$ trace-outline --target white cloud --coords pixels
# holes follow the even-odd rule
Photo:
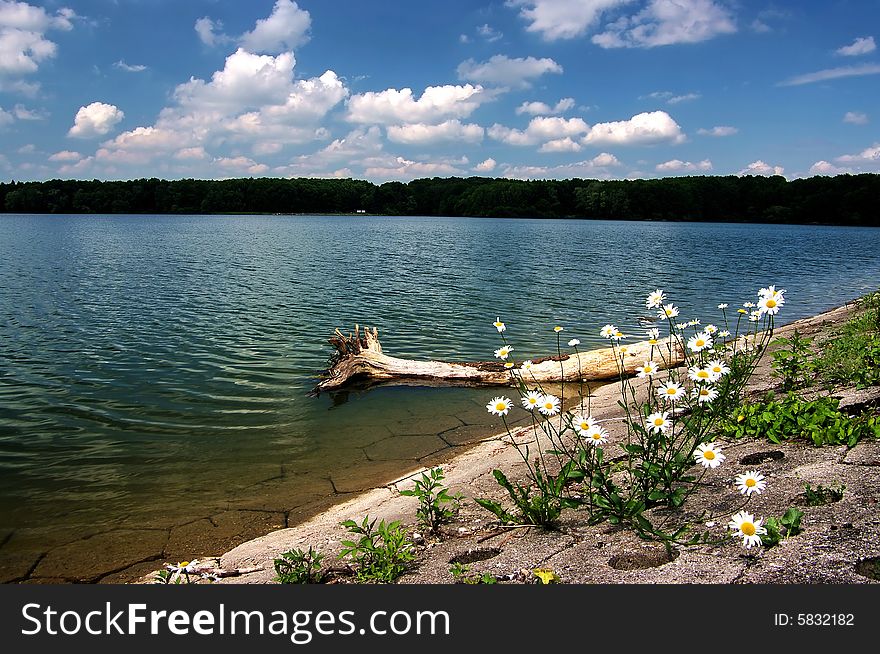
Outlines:
[[[4,127],[13,123],[15,119],[14,115],[10,112],[5,111],[1,106],[0,109],[0,127]]]
[[[739,171],[738,175],[758,175],[767,176],[784,174],[784,168],[780,166],[774,166],[766,163],[762,160],[756,160],[748,165],[747,167]]]
[[[858,125],[863,125],[868,124],[869,120],[867,114],[860,112],[854,112],[850,111],[846,112],[843,118],[843,122],[846,123]]]
[[[579,143],[571,139],[571,137],[565,137],[546,142],[539,148],[539,152],[548,153],[571,152],[577,152],[581,151],[582,147]]]
[[[838,48],[835,52],[837,55],[846,56],[858,56],[868,54],[876,50],[876,45],[872,36],[856,38],[852,44]]]
[[[272,12],[268,18],[258,20],[253,30],[242,35],[239,41],[244,48],[252,52],[276,53],[288,50],[292,50],[308,41],[309,37],[308,33],[311,25],[311,20],[309,12],[299,8],[296,2],[289,0],[276,0]]]
[[[543,58],[539,59],[531,56],[523,58],[510,58],[505,55],[494,55],[488,61],[478,62],[470,58],[458,65],[457,72],[460,79],[473,82],[515,88],[529,88],[534,79],[548,73],[559,74],[563,72],[562,66],[550,58]]]
[[[212,161],[217,166],[232,173],[240,174],[261,175],[270,170],[267,165],[258,163],[251,159],[243,156],[227,157],[216,158]]]
[[[705,41],[720,35],[734,33],[737,29],[733,15],[727,7],[713,0],[650,0],[647,6],[640,12],[632,16],[624,16],[613,22],[605,25],[605,31],[592,37],[592,42],[604,48],[635,47],[647,48],[684,43],[695,43]]]
[[[494,42],[500,40],[504,34],[496,30],[487,24],[483,24],[476,29],[478,35],[488,42]]]
[[[661,143],[678,144],[685,141],[686,137],[682,132],[680,126],[664,110],[637,114],[628,120],[594,124],[584,139],[584,143],[592,145],[651,145]]]
[[[483,87],[468,84],[461,86],[448,85],[444,86],[427,87],[419,98],[415,99],[410,88],[396,89],[390,88],[380,92],[369,92],[352,96],[349,100],[347,119],[351,122],[371,124],[436,123],[449,118],[463,118],[468,116],[483,103],[493,99],[493,95],[484,91]]]
[[[47,117],[46,113],[29,109],[21,104],[16,104],[13,109],[15,116],[18,120],[31,121],[45,120]]]
[[[876,143],[871,146],[856,154],[839,156],[835,159],[838,163],[853,164],[861,166],[872,166],[880,164],[880,143]]]
[[[43,61],[55,57],[57,53],[57,44],[45,37],[49,30],[70,31],[73,27],[72,21],[76,16],[75,12],[68,8],[61,8],[53,15],[48,14],[44,8],[12,0],[0,0],[0,74],[13,75],[23,75],[35,73]]]
[[[655,91],[646,96],[642,96],[638,99],[651,99],[664,101],[668,104],[673,105],[698,99],[701,97],[701,94],[692,92],[690,93],[677,95],[669,91]]]
[[[41,87],[39,82],[26,82],[20,79],[5,80],[0,75],[0,92],[14,93],[33,98],[37,96]],[[0,53],[1,58],[3,53]]]
[[[514,129],[496,123],[487,131],[490,138],[503,142],[509,145],[524,146],[543,144],[568,137],[579,136],[588,132],[590,128],[588,124],[580,118],[565,119],[560,117],[536,117],[531,119],[525,130]]]
[[[658,172],[665,173],[692,172],[700,171],[703,172],[711,171],[713,167],[712,163],[709,159],[705,159],[699,162],[694,163],[677,159],[674,159],[657,165],[654,169]]]
[[[880,74],[880,64],[872,64],[867,63],[859,65],[839,67],[796,76],[777,84],[777,86],[793,86],[819,82],[835,79],[848,77]]]
[[[74,138],[91,138],[108,134],[124,117],[124,113],[114,105],[98,102],[93,102],[87,106],[83,106],[78,110],[74,120],[74,124],[68,132],[68,136]]]
[[[507,5],[520,8],[519,16],[528,22],[527,31],[539,33],[546,41],[575,38],[583,34],[599,21],[604,12],[628,3],[633,0],[508,0]]]
[[[116,68],[122,70],[126,72],[142,72],[147,70],[147,66],[140,64],[128,64],[123,60],[119,60],[112,65]]]
[[[697,130],[697,134],[704,136],[721,137],[731,136],[737,134],[739,130],[735,127],[729,126],[715,126],[709,129],[701,128]]]
[[[575,103],[574,98],[562,98],[552,107],[545,103],[536,101],[530,102],[524,102],[514,111],[518,115],[526,113],[532,115],[552,115],[562,113],[574,107]]]
[[[195,20],[194,28],[201,42],[210,47],[231,42],[234,40],[222,32],[223,23],[219,20],[215,21],[206,16]]]
[[[204,148],[200,146],[195,147],[183,148],[174,153],[173,157],[178,160],[188,161],[197,161],[206,159],[208,156]]]
[[[83,155],[78,152],[66,150],[63,150],[55,153],[48,157],[48,161],[59,162],[75,162],[82,159]]]
[[[424,162],[408,160],[403,157],[398,156],[385,158],[381,160],[367,163],[364,173],[366,177],[380,179],[414,179],[420,177],[426,177],[460,175],[466,172],[455,163],[446,161],[434,162]]]
[[[604,152],[591,159],[568,164],[553,166],[512,166],[506,164],[502,166],[504,177],[518,179],[560,179],[580,177],[609,178],[613,177],[611,169],[618,168],[623,164],[612,154]]]
[[[17,154],[30,155],[36,153],[36,145],[28,143],[22,146],[17,150]]]
[[[492,158],[488,158],[483,161],[475,166],[474,165],[473,171],[478,172],[491,172],[496,168],[497,164],[496,160]]]
[[[387,132],[388,139],[393,142],[407,144],[431,144],[443,142],[458,142],[477,143],[483,139],[484,129],[476,124],[462,124],[458,119],[449,119],[437,125],[432,125],[421,123],[388,126]]]
[[[814,163],[809,170],[809,175],[823,175],[830,176],[853,172],[848,168],[835,166],[835,165],[825,160],[821,160]]]

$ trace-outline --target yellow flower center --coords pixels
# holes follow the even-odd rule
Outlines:
[[[765,304],[769,308],[773,308],[777,306],[777,305],[776,301],[772,299],[772,298],[767,300]]]
[[[702,378],[706,378],[710,375],[709,374],[708,372],[704,370],[700,370],[697,374],[698,377]]]
[[[695,344],[696,344],[697,347],[701,347],[705,345],[705,341],[701,339],[698,339]]]
[[[496,410],[499,411],[503,411],[506,407],[505,403],[501,402],[500,402],[496,404]]]
[[[534,405],[538,404],[537,403],[537,399],[533,398],[529,398],[528,400],[529,404]]]
[[[596,432],[592,434],[592,438],[595,440],[601,440],[602,438],[602,434],[598,432]]]
[[[756,486],[757,482],[754,478],[746,478],[745,483],[746,487],[752,487]]]
[[[656,345],[658,341],[657,340],[652,338],[647,342],[652,345]]]
[[[675,395],[677,391],[676,390],[675,388],[667,388],[667,391],[666,391],[668,395]]]
[[[741,414],[737,418],[737,422],[742,422],[745,418],[745,416]]]
[[[655,426],[662,426],[664,423],[665,422],[663,418],[657,417],[659,418],[655,418],[654,422]]]
[[[550,410],[553,408],[553,404],[550,402],[546,402],[544,406],[546,409]]]
[[[754,536],[756,533],[756,529],[753,523],[749,522],[743,522],[740,527],[742,533],[747,536]]]
[[[715,459],[715,453],[711,450],[708,450],[704,451],[703,456],[706,460],[710,460],[710,461]]]

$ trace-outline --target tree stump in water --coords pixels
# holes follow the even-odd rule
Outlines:
[[[503,361],[465,362],[423,361],[392,357],[383,353],[376,328],[365,327],[361,333],[360,325],[355,325],[355,331],[346,336],[338,328],[328,342],[335,348],[329,367],[314,392],[335,391],[355,383],[370,385],[384,383],[475,386],[511,385],[512,381],[511,373],[519,368],[505,369]],[[653,357],[660,368],[677,365],[684,360],[680,348],[673,343],[671,357],[665,341],[653,346],[646,340],[613,349],[609,346],[587,351],[534,359],[530,371],[522,373],[526,382],[548,383],[610,380],[619,377],[622,368],[623,374],[628,376],[636,373],[636,368]]]

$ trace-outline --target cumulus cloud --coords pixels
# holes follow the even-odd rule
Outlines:
[[[308,34],[311,24],[310,13],[298,7],[297,3],[290,0],[277,0],[269,17],[258,20],[253,30],[242,35],[239,40],[241,46],[252,52],[275,53],[294,49],[310,40]]]
[[[738,131],[737,127],[727,126],[715,126],[709,129],[701,128],[697,129],[697,134],[704,136],[719,137],[723,137],[735,135]]]
[[[874,143],[873,145],[856,154],[847,155],[843,155],[834,159],[839,163],[852,164],[862,166],[874,166],[880,164],[880,143]]]
[[[476,28],[476,33],[487,42],[494,42],[499,40],[503,37],[503,33],[493,28],[488,24],[484,24]]]
[[[469,59],[458,65],[457,72],[460,79],[478,83],[514,88],[529,88],[533,80],[547,73],[560,74],[564,71],[562,66],[550,58],[543,58],[539,59],[531,56],[523,58],[510,58],[505,55],[494,55],[489,60],[482,62],[477,62],[473,59]]]
[[[527,102],[523,102],[520,106],[516,108],[515,113],[519,115],[526,113],[532,115],[553,115],[563,113],[567,111],[575,106],[575,102],[573,98],[562,98],[552,107],[546,103],[537,101]]]
[[[213,163],[222,169],[234,174],[240,174],[261,175],[268,171],[269,167],[264,164],[260,164],[249,158],[241,156],[235,157],[222,157],[213,159]]]
[[[518,179],[562,179],[578,177],[610,178],[614,176],[612,169],[618,168],[623,164],[612,154],[603,152],[591,159],[568,164],[553,166],[516,166],[506,165],[502,166],[504,177]]]
[[[78,152],[66,150],[63,150],[55,153],[48,157],[48,161],[59,162],[76,162],[83,158],[83,155]]]
[[[478,172],[485,173],[493,171],[496,168],[497,164],[496,160],[490,157],[481,162],[475,166],[474,165],[473,171]]]
[[[390,179],[408,180],[423,177],[461,175],[466,171],[459,166],[468,164],[466,158],[455,161],[418,161],[410,160],[400,156],[379,157],[371,161],[366,161],[364,173],[366,177],[383,180]]]
[[[843,122],[856,125],[863,125],[868,124],[869,120],[867,114],[860,112],[854,112],[850,111],[846,112],[843,118]]]
[[[531,119],[526,129],[522,130],[507,127],[496,123],[488,131],[489,137],[507,144],[517,146],[527,146],[547,143],[568,137],[579,136],[588,132],[590,128],[586,122],[579,118],[566,119],[559,117],[536,117]],[[565,147],[561,143],[551,147]]]
[[[737,31],[735,20],[730,10],[715,0],[651,0],[643,10],[631,16],[624,16],[604,26],[605,31],[592,37],[592,42],[604,48],[636,47],[647,48],[676,44],[702,42],[724,34],[730,34]]]
[[[632,1],[633,0],[508,0],[507,5],[520,8],[519,15],[528,23],[526,31],[539,33],[546,41],[577,38],[599,22],[603,13]]]
[[[872,36],[856,38],[853,43],[839,48],[834,52],[838,55],[845,56],[858,56],[868,54],[876,50],[876,45]]]
[[[571,152],[578,152],[582,149],[581,145],[570,137],[565,137],[546,142],[539,148],[539,152],[548,153]]]
[[[393,142],[407,144],[417,144],[424,145],[445,142],[458,142],[477,143],[483,139],[484,129],[478,124],[463,124],[457,119],[450,119],[436,125],[421,123],[388,126],[387,131],[388,139]]]
[[[774,166],[766,163],[762,160],[756,160],[748,165],[747,167],[739,171],[738,175],[758,175],[767,176],[784,174],[784,168],[780,166]]]
[[[370,124],[435,123],[451,118],[463,118],[468,116],[483,103],[493,99],[493,95],[484,91],[483,87],[468,84],[461,86],[451,85],[427,87],[419,98],[415,99],[411,88],[396,89],[390,88],[380,92],[369,92],[352,96],[349,100],[347,118],[350,122]]]
[[[713,169],[712,163],[709,159],[705,159],[699,162],[694,163],[677,159],[674,159],[657,165],[654,169],[658,172],[663,173],[698,172],[707,172]]]
[[[584,143],[591,145],[652,145],[661,143],[678,144],[685,141],[686,137],[682,132],[680,127],[670,115],[663,111],[655,111],[637,114],[628,120],[594,124],[584,139]]]
[[[108,134],[124,117],[124,113],[114,105],[100,102],[94,102],[88,105],[80,107],[74,119],[74,124],[68,132],[68,137],[87,139]]]
[[[799,75],[778,83],[777,86],[795,86],[849,77],[880,74],[880,64],[874,64],[866,63],[860,65],[850,66],[846,66],[822,70],[810,73]]]
[[[308,41],[311,19],[309,12],[302,9],[293,0],[276,0],[270,15],[266,18],[257,20],[254,29],[236,37],[224,34],[222,22],[206,16],[195,21],[194,28],[201,42],[210,47],[236,42],[245,49],[253,53],[275,54],[293,50]]]
[[[72,22],[76,17],[75,12],[68,8],[61,8],[53,15],[48,13],[44,8],[13,0],[0,0],[0,74],[17,76],[35,73],[41,63],[56,56],[57,52],[57,44],[47,38],[45,34],[51,30],[68,31],[74,27]]]
[[[819,175],[830,176],[853,172],[848,168],[835,166],[835,165],[825,160],[821,160],[814,163],[809,170],[809,175]]]
[[[113,64],[114,67],[125,72],[142,72],[146,70],[148,66],[140,64],[128,64],[123,60],[119,60]]]

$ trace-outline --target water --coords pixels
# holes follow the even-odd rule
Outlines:
[[[307,515],[316,502],[383,482],[445,450],[499,430],[483,408],[492,390],[391,387],[314,398],[307,395],[331,352],[326,340],[337,326],[349,330],[354,323],[378,325],[385,352],[404,357],[473,360],[490,359],[499,339],[491,324],[498,315],[506,322],[519,359],[555,350],[554,324],[565,325],[563,342],[575,336],[586,346],[599,345],[598,329],[609,321],[636,335],[646,293],[660,286],[682,309],[682,319],[719,320],[718,302],[736,306],[770,283],[788,289],[783,321],[822,311],[880,286],[880,230],[834,227],[441,218],[282,216],[1,216],[0,222],[0,580],[33,578],[97,579],[114,570],[126,575],[164,560],[213,551]],[[98,557],[95,543],[145,543],[148,529],[164,535],[138,556],[117,552]]]

